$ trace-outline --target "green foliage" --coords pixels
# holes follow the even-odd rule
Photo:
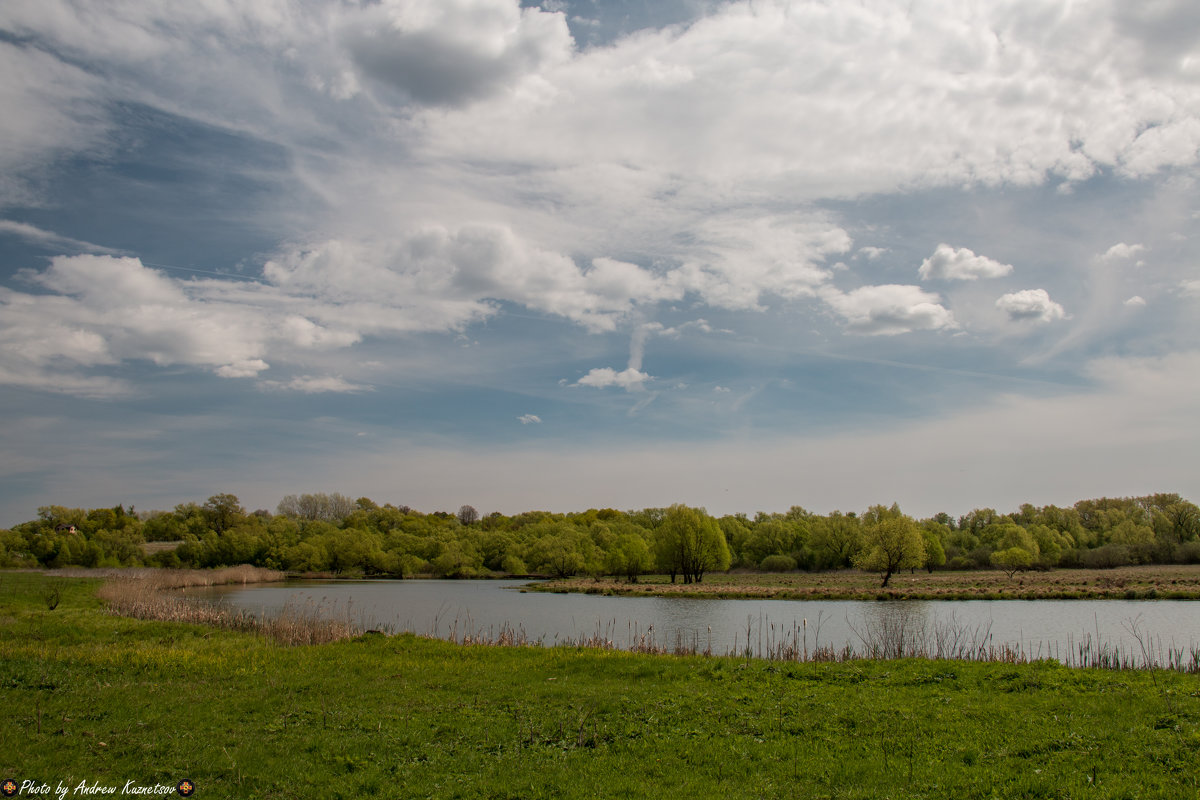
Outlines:
[[[1034,563],[1034,556],[1030,551],[1018,546],[1014,546],[1006,549],[993,552],[991,556],[991,563],[1006,573],[1011,580],[1016,571],[1027,569]]]
[[[877,527],[889,520],[907,519],[896,505],[871,507],[861,514],[836,512],[821,516],[795,505],[786,512],[730,515],[714,520],[701,510],[680,506],[636,510],[594,509],[568,514],[531,511],[509,517],[496,513],[480,516],[466,505],[456,513],[421,513],[409,508],[331,493],[285,496],[275,516],[261,510],[248,515],[234,494],[217,494],[202,503],[181,503],[172,510],[135,513],[121,504],[87,510],[53,505],[39,507],[37,518],[0,532],[0,566],[178,566],[202,568],[245,564],[276,569],[356,575],[438,574],[465,577],[504,573],[547,575],[618,575],[631,581],[655,569],[687,584],[732,566],[752,569],[794,561],[797,569],[832,570],[869,564],[888,580],[887,559],[880,560]],[[1010,514],[978,508],[955,520],[944,512],[919,523],[926,569],[994,568],[993,555],[1017,547],[1032,554],[1032,567],[1083,566],[1115,567],[1123,564],[1193,562],[1200,542],[1200,508],[1176,494],[1080,501],[1070,508],[1025,504]]]
[[[635,533],[624,533],[616,538],[605,560],[606,574],[623,576],[631,583],[636,583],[640,576],[649,572],[654,567],[654,557],[644,537]]]
[[[706,572],[729,569],[731,558],[727,543],[719,525],[702,509],[694,509],[677,503],[667,509],[661,524],[655,529],[655,552],[659,569],[671,576],[673,583],[677,575],[681,575],[685,583],[700,582]]]
[[[881,513],[872,514],[865,530],[865,546],[855,558],[855,565],[861,569],[880,573],[883,577],[881,586],[886,587],[892,574],[900,570],[921,567],[925,560],[925,543],[920,529],[912,519],[899,513],[898,508],[894,507]]]
[[[797,570],[797,563],[795,559],[790,556],[777,554],[767,556],[760,562],[759,567],[763,572],[787,572]]]

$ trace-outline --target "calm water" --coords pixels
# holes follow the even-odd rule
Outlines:
[[[811,649],[827,645],[839,650],[848,645],[861,652],[868,643],[901,630],[904,636],[957,641],[967,645],[1017,645],[1026,655],[1064,659],[1085,643],[1114,648],[1131,655],[1140,654],[1142,644],[1151,645],[1159,660],[1167,649],[1200,649],[1200,602],[1163,600],[961,601],[790,601],[612,597],[519,591],[528,581],[409,580],[302,582],[194,590],[190,593],[260,614],[277,612],[287,605],[314,608],[392,632],[409,632],[461,639],[467,633],[493,637],[506,627],[518,629],[530,639],[552,644],[600,635],[622,649],[648,633],[656,643],[672,647],[680,642],[718,653],[743,652],[748,643],[756,654],[783,641]]]

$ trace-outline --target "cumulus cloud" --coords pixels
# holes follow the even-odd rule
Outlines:
[[[355,65],[367,76],[420,104],[435,106],[459,106],[495,93],[549,63],[566,60],[573,45],[563,14],[522,7],[507,0],[388,0],[347,12],[341,37]]]
[[[1138,308],[1146,306],[1146,300],[1140,296],[1134,295],[1125,300],[1123,304],[1127,307]]]
[[[318,305],[303,297],[290,296],[264,284],[215,280],[179,281],[145,266],[138,259],[87,255],[54,258],[46,270],[22,272],[22,277],[42,290],[33,294],[0,289],[0,367],[0,381],[32,385],[38,381],[27,376],[63,374],[63,391],[95,394],[96,383],[81,382],[81,370],[144,360],[161,367],[180,365],[206,368],[223,378],[252,378],[270,367],[267,358],[305,350],[321,350],[348,345],[359,339],[354,330],[333,330],[305,315],[323,316]]]
[[[265,264],[264,274],[270,282],[293,293],[304,294],[359,308],[361,323],[373,330],[454,330],[495,312],[488,300],[506,300],[572,320],[593,330],[611,330],[638,304],[682,297],[683,291],[668,278],[629,263],[597,257],[586,270],[565,255],[538,247],[517,236],[509,226],[474,224],[451,229],[435,225],[399,234],[388,240],[363,242],[332,240],[296,248]],[[390,312],[402,306],[407,312],[398,316]]]
[[[517,418],[522,425],[533,424],[540,424],[542,421],[538,415],[530,414],[526,414]]]
[[[1122,242],[1112,245],[1104,254],[1098,257],[1100,261],[1109,263],[1121,261],[1126,261],[1134,258],[1146,250],[1145,246],[1141,244],[1128,244]]]
[[[846,321],[848,332],[869,335],[894,335],[923,330],[953,329],[959,327],[952,313],[940,304],[940,295],[927,292],[916,286],[906,285],[864,286],[845,293],[830,288],[823,291],[820,296]]]
[[[1200,279],[1187,279],[1179,282],[1179,289],[1184,296],[1195,297],[1200,297]]]
[[[637,369],[631,367],[619,372],[611,368],[593,368],[583,377],[579,379],[576,385],[600,388],[612,386],[619,386],[627,390],[640,389],[646,381],[652,381],[653,377]]]
[[[749,220],[736,216],[715,216],[696,224],[684,265],[667,276],[670,283],[685,292],[695,293],[711,306],[740,310],[758,310],[762,295],[770,294],[787,299],[813,297],[818,287],[828,281],[830,272],[820,265],[828,255],[847,252],[853,243],[846,231],[820,216],[806,218],[770,216]]]
[[[1012,321],[1027,321],[1046,323],[1067,317],[1064,308],[1056,302],[1052,301],[1045,289],[1029,289],[1003,295],[995,301],[995,307],[1006,313]]]
[[[1012,272],[1013,267],[983,256],[977,255],[968,248],[955,248],[943,242],[937,246],[933,255],[924,260],[918,271],[922,279],[966,280],[971,281],[983,278],[996,278],[1005,276]]]

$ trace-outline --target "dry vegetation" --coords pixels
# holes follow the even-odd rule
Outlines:
[[[283,644],[319,644],[353,637],[362,633],[361,628],[348,619],[337,619],[325,609],[313,606],[287,606],[277,615],[262,619],[242,610],[237,610],[181,595],[173,590],[192,587],[271,582],[282,580],[287,576],[281,572],[244,565],[215,570],[118,569],[108,570],[57,570],[54,575],[108,578],[97,594],[113,614],[142,619],[208,625],[233,630],[259,632]]]
[[[881,599],[962,600],[983,599],[1200,599],[1200,565],[1147,565],[1104,570],[1072,569],[1021,573],[1011,579],[1002,571],[922,571],[894,576],[887,589],[880,589],[878,574],[853,571],[772,574],[735,572],[709,575],[703,583],[670,583],[665,576],[654,576],[633,584],[607,579],[577,578],[549,581],[535,587],[542,591],[643,596],[677,596],[731,598],[862,600]]]

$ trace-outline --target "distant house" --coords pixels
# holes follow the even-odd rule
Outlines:
[[[55,531],[58,532],[73,534],[77,534],[78,531],[75,525],[66,523],[61,523],[55,526]]]

